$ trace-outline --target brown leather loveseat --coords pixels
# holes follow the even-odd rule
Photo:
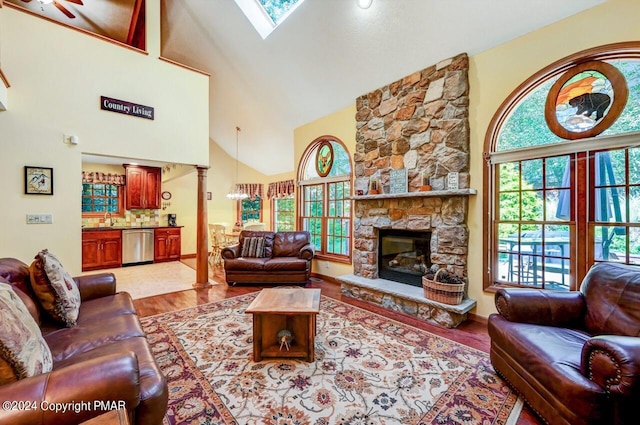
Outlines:
[[[74,278],[79,290],[81,302],[76,326],[66,327],[51,320],[40,306],[31,286],[29,266],[16,259],[4,258],[0,260],[0,282],[11,286],[38,325],[51,353],[53,368],[50,372],[38,374],[0,385],[0,400],[17,402],[0,409],[0,425],[76,424],[124,405],[133,424],[158,425],[162,422],[167,408],[168,392],[165,378],[157,366],[129,293],[116,293],[116,282],[113,274],[103,273]]]
[[[238,283],[262,284],[267,283],[305,285],[309,280],[311,269],[311,261],[314,255],[314,250],[310,243],[310,234],[306,231],[278,232],[244,230],[240,233],[238,243],[223,249],[222,254],[227,283],[231,285]]]
[[[514,288],[497,290],[495,301],[498,313],[489,316],[488,329],[491,340],[490,358],[494,368],[513,387],[518,391],[537,414],[550,424],[576,425],[589,424],[613,425],[638,423],[638,402],[640,398],[640,267],[600,262],[593,266],[583,281],[580,290],[575,292],[561,292]]]

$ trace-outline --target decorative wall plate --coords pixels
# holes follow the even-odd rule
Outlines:
[[[172,194],[168,191],[163,191],[161,195],[162,199],[165,200],[170,200],[172,196]]]
[[[603,132],[613,124],[623,110],[628,98],[628,90],[625,78],[620,71],[608,63],[599,61],[590,61],[578,65],[565,72],[552,86],[548,94],[545,107],[545,119],[551,131],[562,138],[571,140],[575,139],[593,137]]]
[[[330,141],[326,140],[321,142],[317,150],[316,157],[316,171],[320,177],[326,177],[330,172],[334,162],[334,155],[333,148]]]

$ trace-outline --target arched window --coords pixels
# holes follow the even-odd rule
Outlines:
[[[352,177],[350,156],[342,142],[333,136],[322,136],[311,143],[304,153],[301,160],[298,174],[299,192],[299,228],[310,232],[312,242],[315,248],[317,257],[339,261],[350,262],[351,258],[351,195]]]
[[[485,157],[489,163],[484,176],[487,190],[484,200],[485,217],[484,234],[488,254],[485,258],[485,288],[494,285],[514,285],[563,290],[576,290],[593,262],[608,261],[640,265],[640,124],[640,42],[604,46],[578,53],[554,63],[528,79],[505,100],[494,116],[485,138]]]

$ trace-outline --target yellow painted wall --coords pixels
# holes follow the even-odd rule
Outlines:
[[[226,153],[215,141],[211,140],[210,145],[210,168],[207,174],[207,191],[212,192],[212,200],[207,202],[208,218],[208,223],[225,223],[230,231],[237,219],[237,201],[230,200],[225,196],[233,188],[236,181],[236,163],[235,159]],[[242,162],[238,162],[237,179],[237,183],[264,183],[265,197],[267,188],[267,176],[246,165]],[[271,213],[268,202],[264,202],[263,216],[267,221]]]
[[[159,60],[159,0],[147,0],[147,9],[149,54],[140,53],[47,21],[6,6],[0,9],[0,26],[2,30],[2,69],[11,83],[9,91],[9,109],[0,113],[0,182],[0,193],[3,206],[0,210],[0,257],[14,257],[29,263],[39,249],[47,248],[57,254],[70,273],[77,274],[81,269],[81,154],[88,153],[171,162],[208,165],[209,149],[209,90],[208,77]],[[54,171],[54,196],[24,195],[23,170],[24,165],[53,167]],[[102,95],[155,107],[155,121],[100,110],[99,100]],[[26,213],[53,213],[53,225],[26,225]],[[63,144],[63,134],[76,134],[79,138],[79,146]]]
[[[356,141],[355,142],[356,124],[355,116],[356,114],[355,102],[354,104],[300,127],[294,129],[294,162],[297,176],[299,163],[307,147],[317,138],[324,135],[333,136],[343,141],[352,159],[355,151]],[[353,268],[352,264],[347,264],[313,259],[312,271],[326,276],[335,277],[340,275],[353,273]]]

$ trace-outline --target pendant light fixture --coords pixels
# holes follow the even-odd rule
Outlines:
[[[368,9],[372,4],[373,0],[356,0],[357,5],[361,8],[364,9]]]
[[[238,169],[239,165],[238,154],[239,132],[241,131],[240,127],[236,126],[236,168],[235,183],[232,187],[230,191],[226,196],[228,199],[235,200],[242,200],[248,198],[248,194],[240,190],[238,183]]]

